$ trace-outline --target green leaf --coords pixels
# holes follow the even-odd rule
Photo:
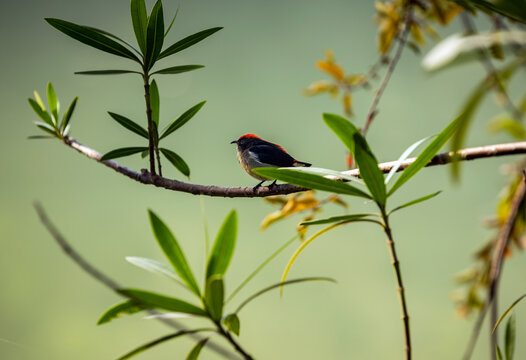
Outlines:
[[[203,328],[201,329],[189,330],[185,330],[179,331],[175,333],[164,336],[152,341],[145,344],[120,357],[118,360],[123,360],[128,359],[138,354],[155,346],[178,337],[189,334],[192,334],[205,331],[213,331],[214,329]]]
[[[234,252],[235,245],[237,234],[237,214],[235,210],[232,210],[225,219],[217,235],[208,261],[206,272],[206,279],[210,279],[213,275],[217,275],[221,276],[225,274]]]
[[[399,168],[402,162],[405,161],[418,146],[425,141],[431,138],[433,136],[429,136],[416,142],[410,146],[404,151],[391,169],[385,180],[385,184],[388,184],[391,178],[392,178]]]
[[[497,360],[504,360],[500,347],[497,344],[496,350],[496,354]]]
[[[515,348],[516,330],[516,323],[514,314],[512,314],[509,319],[507,323],[505,334],[505,350],[506,360],[513,360]]]
[[[169,26],[166,30],[164,36],[165,37],[167,36],[170,31],[172,27],[173,26],[178,14],[179,10],[179,6],[178,6],[173,18]]]
[[[455,0],[453,1],[461,3],[467,2],[479,8],[491,13],[496,12],[500,14],[513,20],[521,22],[526,24],[526,3],[522,0],[493,0],[489,1],[485,0]]]
[[[489,131],[494,134],[500,132],[506,132],[514,138],[518,140],[524,140],[526,137],[526,130],[523,125],[515,120],[512,116],[508,114],[503,114],[505,115],[498,116],[492,119],[488,125]]]
[[[510,312],[519,302],[525,298],[526,298],[526,294],[524,294],[521,296],[512,303],[501,316],[495,325],[492,331],[492,333],[496,330],[505,318]]]
[[[159,92],[157,84],[155,80],[154,79],[151,83],[150,88],[150,103],[152,114],[152,120],[157,127],[158,127],[159,123],[160,113],[160,99]]]
[[[127,129],[137,134],[142,137],[147,139],[148,137],[148,132],[142,127],[133,121],[121,115],[112,112],[108,112],[109,115],[118,123]]]
[[[252,272],[247,276],[229,296],[225,302],[225,304],[229,302],[249,281],[253,278],[264,268],[276,257],[289,246],[297,239],[299,235],[296,235],[275,251],[266,259]]]
[[[188,177],[190,176],[190,170],[187,164],[186,163],[179,155],[172,151],[165,148],[161,148],[159,149],[162,153],[170,162],[170,163],[184,175]]]
[[[284,281],[269,286],[257,292],[250,296],[243,302],[239,305],[235,312],[236,314],[240,312],[240,310],[253,300],[271,290],[288,285],[294,284],[311,281],[326,281],[336,283],[334,279],[326,277],[305,277],[307,278],[302,278]]]
[[[350,122],[346,119],[338,115],[334,114],[324,113],[323,115],[323,119],[325,123],[338,137],[343,142],[350,152],[354,155],[354,141],[353,136],[355,133],[359,133],[359,130]]]
[[[103,35],[107,36],[116,40],[126,45],[136,52],[141,58],[142,56],[141,52],[130,43],[127,41],[115,35],[104,30],[99,29],[94,27],[87,26],[83,26],[86,28],[97,32]]]
[[[79,71],[78,71],[73,74],[88,75],[113,75],[124,74],[133,73],[137,74],[142,75],[140,72],[129,70],[120,70],[114,69],[116,70],[99,70]]]
[[[54,124],[51,118],[51,117],[44,107],[41,107],[38,102],[28,97],[28,101],[30,105],[36,114],[47,124],[53,128]]]
[[[166,49],[159,55],[159,59],[172,55],[189,47],[203,40],[207,37],[222,29],[222,27],[216,27],[204,30],[189,36],[177,42],[170,46]]]
[[[323,176],[329,179],[334,180],[346,180],[351,182],[355,182],[361,185],[365,186],[365,184],[359,177],[348,175],[344,172],[329,169],[314,167],[295,167],[294,170],[313,174]]]
[[[75,97],[71,103],[63,117],[61,125],[61,128],[62,132],[65,132],[70,122],[71,118],[76,106],[78,99],[78,97]]]
[[[204,105],[207,101],[202,101],[192,107],[186,111],[169,125],[165,129],[159,139],[161,139],[169,135],[181,127],[189,121]]]
[[[128,147],[124,148],[121,148],[113,150],[105,154],[101,157],[101,161],[111,160],[116,158],[128,156],[144,151],[148,149],[147,147]]]
[[[207,317],[208,315],[206,311],[194,305],[179,299],[158,294],[152,292],[134,289],[119,289],[117,292],[143,305],[148,307],[183,313]]]
[[[97,325],[101,325],[109,322],[119,317],[124,314],[134,314],[144,310],[144,308],[138,305],[131,300],[129,300],[118,304],[112,307],[105,312],[98,320]]]
[[[58,136],[55,129],[51,126],[45,123],[39,122],[35,122],[35,125],[42,130],[55,137],[59,137]]]
[[[406,203],[402,205],[397,207],[390,211],[390,214],[394,213],[394,212],[407,207],[414,205],[432,198],[436,196],[441,193],[441,191],[437,191],[437,192],[421,197]]]
[[[47,87],[47,96],[49,108],[52,115],[52,119],[56,128],[58,128],[59,117],[58,112],[59,114],[59,103],[55,92],[51,82],[48,82]]]
[[[224,326],[231,332],[235,334],[237,336],[239,336],[240,332],[240,321],[238,316],[234,313],[232,314],[227,315],[223,321]]]
[[[146,42],[145,65],[148,70],[152,68],[156,61],[161,58],[159,56],[163,45],[164,37],[164,28],[163,9],[161,0],[157,0],[148,19]]]
[[[29,136],[26,138],[30,140],[41,139],[53,139],[57,137],[55,136],[39,135],[31,135],[33,136]]]
[[[378,166],[378,162],[373,154],[370,150],[363,136],[357,131],[353,136],[355,147],[355,159],[360,171],[360,175],[364,181],[374,199],[381,208],[384,208],[386,203],[386,190],[383,173]]]
[[[359,189],[343,182],[328,179],[324,177],[295,170],[290,169],[268,168],[258,168],[253,170],[256,174],[266,177],[283,181],[292,184],[312,189],[361,197],[367,199],[371,199],[371,196]]]
[[[222,316],[223,307],[224,303],[224,288],[223,279],[219,276],[211,276],[207,281],[205,289],[204,301],[206,305],[212,319],[216,321],[220,320]]]
[[[462,114],[451,122],[422,152],[411,165],[406,168],[401,174],[388,192],[388,196],[392,195],[396,190],[410,179],[424,167],[425,167],[457,130],[461,121],[463,121]]]
[[[37,91],[35,91],[33,92],[35,99],[35,100],[39,107],[44,111],[46,110],[45,106]]]
[[[203,347],[204,347],[209,338],[203,338],[205,339],[200,340],[192,349],[186,358],[186,360],[197,360]]]
[[[183,65],[181,66],[175,66],[159,70],[152,73],[151,75],[158,74],[177,74],[187,72],[205,67],[202,65]]]
[[[364,220],[371,221],[381,224],[378,221],[369,219],[363,219],[370,216],[378,216],[375,214],[364,213],[362,214],[357,214],[337,216],[331,217],[324,219],[315,220],[303,222],[302,221],[301,225],[316,225],[336,223],[343,222],[348,222]]]
[[[180,281],[176,273],[173,268],[166,264],[155,260],[146,258],[138,257],[126,257],[127,261],[136,266],[151,272],[155,274],[164,276],[174,281],[188,290],[190,289],[187,286],[187,285]]]
[[[185,282],[193,293],[200,297],[200,291],[193,274],[179,245],[176,239],[170,230],[158,216],[153,211],[149,210],[149,216],[152,228],[159,245],[170,262],[183,281]]]
[[[146,52],[146,35],[148,23],[148,20],[146,8],[144,0],[131,0],[130,7],[130,11],[134,30],[138,45],[143,54]]]
[[[140,61],[133,53],[122,45],[97,31],[86,27],[62,20],[53,18],[46,18],[45,20],[53,27],[67,35],[83,43],[108,53],[131,59],[139,63]]]

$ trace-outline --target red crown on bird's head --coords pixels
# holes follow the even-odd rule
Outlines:
[[[237,140],[239,140],[247,138],[251,138],[262,139],[254,134],[246,134],[242,136]]]

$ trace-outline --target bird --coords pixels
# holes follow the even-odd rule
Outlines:
[[[246,134],[231,142],[231,144],[237,144],[237,154],[238,160],[243,170],[253,177],[261,181],[252,189],[256,190],[266,181],[270,179],[252,172],[253,169],[263,167],[311,167],[310,163],[299,161],[290,156],[281,146],[264,140],[253,134]],[[269,186],[271,189],[276,183],[276,179]]]

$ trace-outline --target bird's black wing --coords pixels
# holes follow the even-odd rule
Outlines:
[[[269,145],[264,144],[252,146],[249,150],[261,163],[267,164],[278,167],[289,167],[293,166],[294,162],[294,158],[292,157],[284,151],[280,149],[275,145]]]

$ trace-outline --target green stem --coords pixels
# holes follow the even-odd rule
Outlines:
[[[150,90],[149,77],[146,70],[143,75],[145,92],[146,110],[148,125],[148,141],[149,153],[150,171],[152,175],[156,175],[155,164],[155,157],[154,152],[155,146],[154,137],[153,130],[154,132],[153,125],[152,112],[150,100]]]
[[[387,237],[387,244],[390,254],[391,260],[397,284],[397,290],[400,306],[401,316],[403,323],[405,346],[406,360],[410,360],[412,355],[411,340],[410,334],[409,317],[405,294],[405,289],[403,285],[402,276],[400,268],[400,263],[397,256],[395,245],[390,226],[389,225],[389,220],[387,214],[385,213],[385,209],[381,209],[384,223],[384,231]]]
[[[254,358],[249,354],[241,347],[239,343],[237,343],[230,333],[223,328],[219,321],[214,321],[219,333],[220,334],[240,353],[245,360],[254,360]]]

